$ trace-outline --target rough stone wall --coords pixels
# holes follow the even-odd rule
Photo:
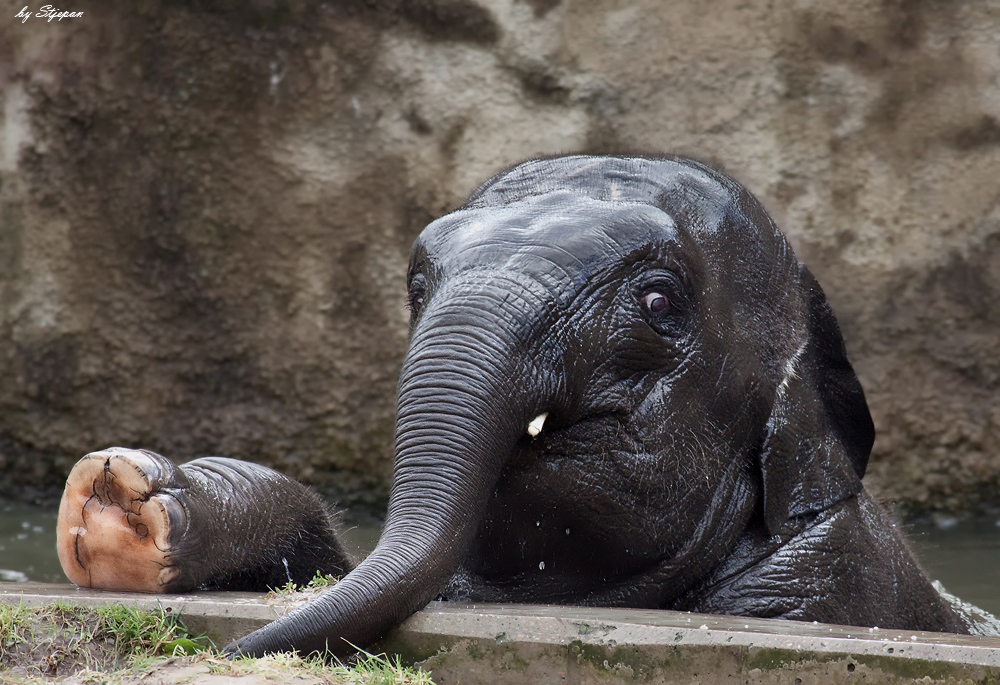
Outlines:
[[[1000,502],[1000,13],[1000,0],[796,0],[430,0],[77,2],[84,17],[53,22],[14,17],[26,0],[0,3],[0,491],[24,496],[59,487],[68,468],[83,452],[113,444],[145,446],[181,460],[203,454],[241,456],[280,468],[360,506],[384,500],[391,459],[395,379],[405,348],[404,276],[409,244],[426,222],[454,206],[482,180],[511,162],[542,153],[639,149],[685,153],[719,164],[759,194],[829,293],[869,399],[879,433],[867,482],[907,505],[947,511]]]

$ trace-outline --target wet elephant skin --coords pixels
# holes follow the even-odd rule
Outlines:
[[[399,381],[393,486],[384,534],[372,554],[321,597],[230,645],[228,649],[254,655],[287,649],[344,651],[369,643],[437,596],[458,600],[555,603],[673,609],[911,629],[968,632],[966,624],[933,589],[886,516],[861,486],[875,432],[864,397],[823,291],[756,199],[727,175],[682,158],[570,156],[529,161],[502,172],[481,186],[462,207],[428,225],[412,247],[408,279],[410,343]],[[543,430],[533,438],[525,428],[544,413]]]
[[[860,483],[875,434],[867,405],[823,291],[756,199],[729,177],[689,159],[573,156],[529,161],[490,178],[460,209],[429,224],[412,247],[408,281],[412,333],[399,384],[394,482],[385,533],[373,555],[318,601],[242,639],[229,648],[255,654],[280,649],[332,647],[341,637],[359,644],[375,638],[438,594],[455,599],[666,608],[966,633],[967,627],[933,589],[886,517]],[[547,412],[539,437],[526,435],[527,423]]]

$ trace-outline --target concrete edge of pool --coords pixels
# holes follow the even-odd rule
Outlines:
[[[768,619],[749,619],[660,611],[545,606],[433,603],[406,621],[378,646],[378,651],[400,654],[404,662],[418,664],[431,671],[438,685],[490,683],[666,683],[671,682],[730,683],[893,683],[902,682],[980,683],[1000,681],[1000,639],[935,633],[859,628]],[[250,593],[201,592],[182,595],[154,595],[80,589],[70,585],[0,582],[0,602],[38,606],[60,600],[89,605],[119,603],[180,613],[191,630],[208,635],[221,645],[289,611],[289,603]]]

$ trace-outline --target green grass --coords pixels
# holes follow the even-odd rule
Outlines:
[[[210,641],[201,636],[191,636],[179,616],[160,611],[150,612],[127,606],[110,604],[97,607],[98,627],[114,637],[116,651],[132,661],[149,658],[158,655],[183,655],[205,650],[210,648]]]
[[[212,647],[207,639],[190,635],[180,618],[169,613],[143,610],[121,605],[105,605],[93,608],[64,601],[57,601],[41,607],[0,603],[0,671],[15,670],[25,675],[54,676],[82,671],[114,672],[139,666],[156,657],[188,654]]]
[[[322,590],[339,582],[340,578],[331,574],[323,574],[317,571],[312,579],[305,585],[300,587],[299,585],[291,581],[280,587],[270,589],[268,593],[268,597],[273,598],[286,596],[298,592]]]
[[[339,664],[332,669],[335,675],[342,677],[350,683],[353,679],[367,685],[395,685],[403,683],[410,685],[433,685],[430,674],[425,671],[400,665],[399,655],[390,657],[384,654],[374,655],[361,650],[355,662],[350,666]]]
[[[434,685],[428,672],[401,665],[398,657],[375,655],[362,651],[346,665],[327,655],[276,654],[259,659],[223,657],[207,639],[190,635],[180,617],[170,613],[112,604],[92,608],[58,600],[42,608],[0,603],[0,683],[13,682],[44,683],[73,673],[79,682],[118,683],[132,680],[147,672],[163,672],[193,665],[207,672],[234,676],[258,674],[287,681],[298,674],[310,675],[325,683],[360,685]],[[337,581],[334,577],[317,575],[304,589],[319,590]],[[171,660],[163,657],[183,657]]]
[[[25,640],[27,629],[27,617],[29,610],[21,604],[16,605],[0,603],[0,663],[7,652],[16,644]]]
[[[398,657],[389,657],[385,654],[375,655],[361,651],[352,663],[345,664],[316,653],[305,657],[292,653],[273,654],[260,658],[241,658],[226,660],[214,656],[200,655],[195,658],[207,662],[209,673],[237,677],[250,674],[279,672],[307,674],[330,683],[342,683],[355,685],[434,685],[431,675],[425,671],[401,665]]]

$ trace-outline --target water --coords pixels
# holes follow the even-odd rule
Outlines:
[[[941,519],[937,525],[930,523],[907,526],[906,530],[913,550],[923,564],[929,576],[940,581],[949,592],[1000,617],[1000,520],[979,520],[957,521],[953,519]]]
[[[949,519],[942,519],[937,522],[905,526],[912,548],[932,578],[939,579],[950,592],[995,614],[1000,614],[1000,521],[988,520],[957,521]],[[17,505],[0,505],[0,580],[27,580],[49,582],[67,582],[59,564],[55,549],[56,512]],[[348,526],[346,531],[347,545],[362,556],[373,548],[380,532],[377,526]]]
[[[28,507],[21,505],[2,505],[0,509],[0,581],[30,580],[48,582],[68,582],[62,571],[56,552],[56,534],[55,527],[57,516],[55,511]]]

